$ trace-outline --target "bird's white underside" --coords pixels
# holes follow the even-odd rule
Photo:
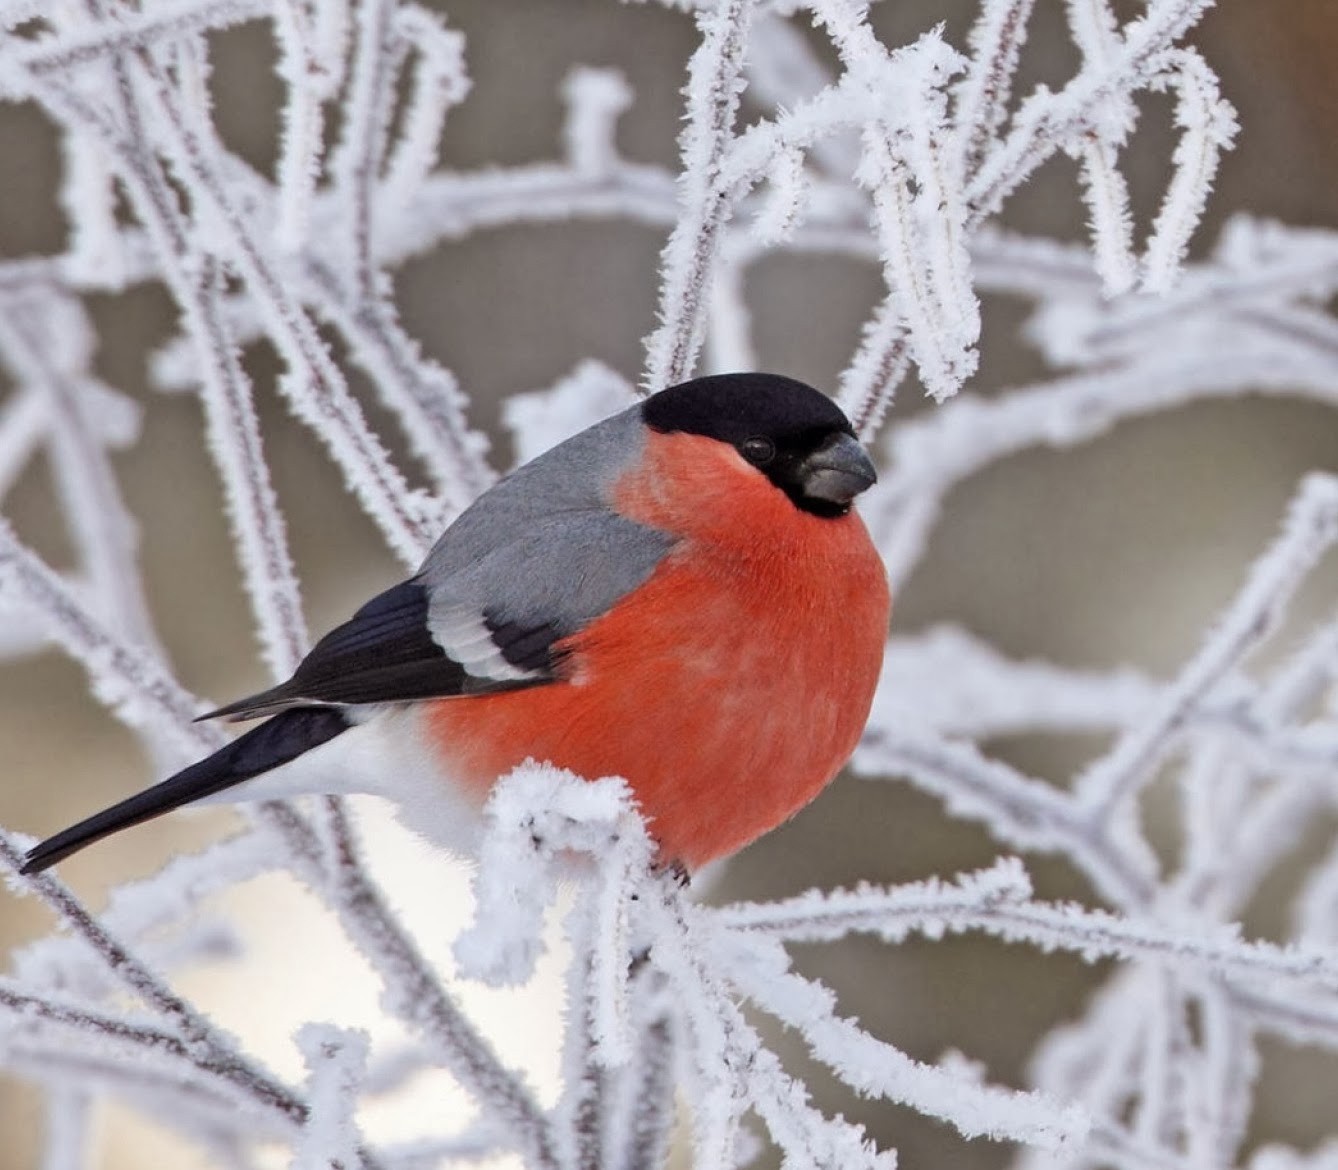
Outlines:
[[[401,822],[433,844],[458,855],[473,856],[481,830],[481,803],[454,781],[427,734],[424,708],[417,705],[381,705],[347,709],[349,716],[360,721],[349,730],[270,771],[194,803],[201,805],[294,798],[313,795],[375,795],[391,801]]]

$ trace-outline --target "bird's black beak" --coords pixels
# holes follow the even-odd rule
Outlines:
[[[877,480],[876,471],[869,457],[857,439],[845,433],[837,433],[832,435],[799,463],[798,476],[803,494],[810,499],[821,500],[843,507],[848,506],[855,496],[870,488]]]

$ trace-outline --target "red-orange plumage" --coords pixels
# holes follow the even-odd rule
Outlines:
[[[695,867],[736,850],[784,820],[819,793],[853,751],[866,719],[881,665],[890,604],[885,573],[860,517],[821,518],[803,511],[726,444],[685,433],[651,435],[642,460],[614,486],[613,501],[619,513],[678,536],[679,542],[646,583],[564,643],[563,682],[527,690],[433,702],[425,706],[428,731],[455,777],[483,798],[496,777],[532,757],[588,776],[621,775],[629,781],[665,857]]]

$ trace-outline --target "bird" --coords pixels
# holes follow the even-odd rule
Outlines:
[[[733,854],[798,811],[830,782],[857,746],[880,674],[891,606],[886,570],[852,501],[876,482],[875,468],[841,408],[824,392],[780,374],[746,372],[699,377],[665,389],[569,438],[497,481],[451,523],[413,576],[379,594],[318,641],[287,681],[200,717],[261,722],[206,758],[41,842],[26,855],[23,873],[39,873],[95,841],[184,805],[363,791],[391,798],[405,822],[435,843],[466,854],[477,845],[482,810],[497,779],[527,761],[546,762],[589,779],[618,775],[627,781],[662,863],[686,873]]]

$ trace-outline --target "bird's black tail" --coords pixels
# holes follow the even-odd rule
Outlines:
[[[80,849],[108,835],[219,792],[278,767],[342,733],[351,725],[339,709],[311,707],[284,711],[230,742],[218,751],[161,782],[45,840],[28,853],[21,871],[26,874],[43,871]]]

